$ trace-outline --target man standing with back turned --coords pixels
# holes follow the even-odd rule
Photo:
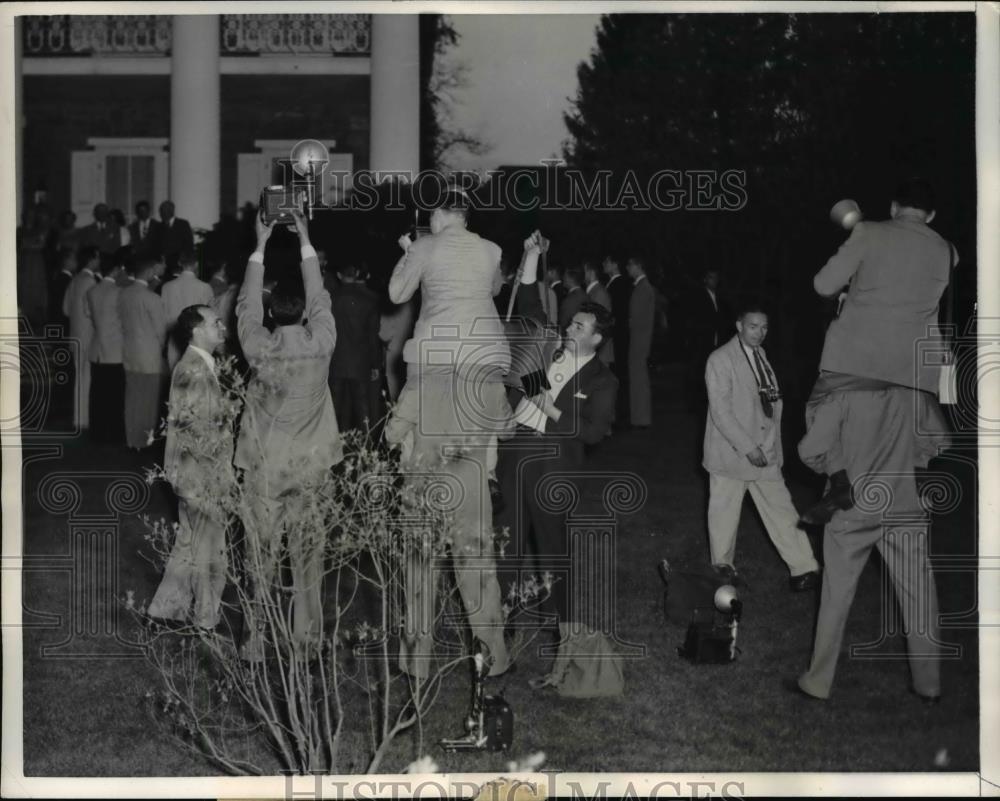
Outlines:
[[[895,588],[902,614],[912,678],[912,691],[929,705],[940,697],[940,678],[937,594],[927,558],[926,515],[918,494],[915,475],[949,440],[936,395],[941,367],[922,358],[917,343],[929,344],[928,352],[943,351],[936,328],[939,301],[949,281],[950,267],[956,259],[951,245],[928,226],[935,214],[931,185],[920,179],[909,179],[896,188],[889,221],[857,223],[847,241],[813,279],[820,295],[835,296],[850,281],[842,311],[827,331],[819,375],[806,409],[807,433],[799,445],[801,460],[813,469],[831,476],[829,495],[804,515],[806,522],[825,523],[823,585],[811,664],[793,688],[813,698],[826,699],[830,694],[847,619],[859,576],[874,546],[879,549]]]

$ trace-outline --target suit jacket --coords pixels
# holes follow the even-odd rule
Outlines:
[[[214,293],[210,285],[200,280],[191,272],[184,270],[177,277],[163,284],[161,292],[168,329],[173,327],[181,311],[191,305],[211,305]]]
[[[165,257],[176,256],[182,253],[194,251],[194,241],[192,229],[190,223],[186,220],[174,217],[169,225],[161,221],[157,235],[158,239],[155,243],[154,252]]]
[[[158,251],[162,237],[162,222],[153,218],[149,218],[145,237],[141,236],[140,223],[136,220],[128,226],[131,239],[131,244],[136,253],[160,255]]]
[[[86,315],[86,294],[100,279],[93,273],[82,268],[71,280],[64,295],[62,309],[69,321],[69,336],[80,344],[80,359],[89,359],[89,348],[93,333],[92,320]]]
[[[96,221],[81,229],[80,242],[81,246],[96,246],[102,254],[113,254],[123,245],[118,224],[113,221],[107,221],[100,230]]]
[[[587,289],[587,300],[599,304],[609,311],[613,313],[611,296],[605,286],[597,280],[592,286]],[[615,361],[613,336],[609,335],[602,344],[598,352],[599,357],[605,364],[609,364]]]
[[[581,306],[588,298],[586,291],[582,288],[575,288],[568,291],[559,304],[559,327],[561,332],[565,332],[574,316]]]
[[[370,381],[372,369],[381,369],[380,311],[378,298],[361,283],[345,283],[332,299],[332,311],[336,326],[337,340],[330,366],[330,377]]]
[[[174,368],[171,379],[164,460],[164,472],[176,495],[199,507],[198,496],[214,494],[211,489],[222,489],[225,482],[232,481],[231,467],[233,444],[233,434],[224,407],[226,402],[214,370],[205,359],[189,346]]]
[[[395,266],[389,284],[389,296],[393,303],[402,303],[410,299],[419,286],[421,293],[421,306],[412,337],[404,346],[403,356],[407,363],[420,363],[433,350],[435,365],[495,365],[506,371],[511,361],[499,315],[492,300],[503,282],[500,267],[501,250],[499,246],[463,228],[449,227],[440,232],[417,239]]]
[[[55,275],[51,283],[49,303],[50,316],[53,321],[63,327],[64,331],[68,333],[69,318],[63,310],[63,301],[66,295],[66,291],[73,278],[73,274],[60,269]]]
[[[656,293],[647,276],[643,278],[634,284],[630,295],[628,316],[630,349],[637,353],[648,355],[651,346],[656,314]]]
[[[237,445],[235,465],[248,471],[248,478],[255,482],[257,492],[272,499],[317,477],[343,459],[342,445],[328,383],[330,360],[338,339],[329,294],[324,288],[316,256],[313,252],[302,260],[302,270],[306,303],[304,324],[279,326],[271,333],[263,324],[262,288],[264,264],[251,257],[237,301],[237,325],[240,345],[254,374],[250,382]]]
[[[116,282],[110,279],[103,279],[88,291],[86,297],[86,313],[90,319],[94,332],[89,351],[89,359],[92,363],[107,364],[122,364],[124,339],[121,319],[118,306],[121,291]]]
[[[632,282],[626,275],[619,275],[611,277],[605,287],[611,299],[611,309],[615,319],[613,344],[616,355],[616,361],[626,361],[629,335],[629,303],[632,291]]]
[[[703,467],[709,472],[740,480],[781,480],[783,459],[781,440],[781,426],[782,404],[780,400],[773,403],[773,416],[769,419],[764,413],[758,391],[757,377],[737,335],[711,353],[706,364],[705,376],[709,405],[704,438]],[[746,456],[760,446],[769,463],[764,468],[753,466]],[[770,368],[762,347],[761,356]]]
[[[167,335],[166,321],[162,298],[138,280],[120,291],[118,307],[124,336],[123,359],[124,369],[128,372],[147,374],[167,374],[167,368],[164,353]]]
[[[734,320],[731,308],[724,296],[716,289],[714,305],[708,291],[704,286],[700,286],[685,297],[684,322],[686,338],[685,347],[691,355],[704,359],[713,350],[731,337],[733,332]]]
[[[539,434],[521,430],[518,435],[522,438],[531,437],[531,442],[541,445],[556,445],[557,455],[538,463],[530,461],[529,465],[538,465],[545,471],[577,468],[583,461],[585,446],[598,443],[607,435],[614,417],[618,380],[606,365],[595,356],[564,384],[553,403],[562,413],[558,421],[547,420],[544,433]],[[536,318],[541,312],[541,302],[535,285],[521,285],[515,302],[518,315]],[[542,353],[541,366],[547,369],[561,341],[554,337],[548,337],[541,345]],[[514,389],[510,395],[511,408],[515,408],[524,393]],[[533,467],[529,467],[525,475],[536,475]]]
[[[863,222],[856,225],[848,239],[814,278],[814,287],[820,295],[835,296],[849,280],[850,287],[840,315],[828,328],[820,364],[821,370],[877,379],[937,393],[940,366],[918,357],[917,342],[925,342],[930,350],[940,352],[940,336],[930,328],[937,325],[938,303],[949,281],[950,245],[927,225],[912,217],[905,215],[887,222]]]

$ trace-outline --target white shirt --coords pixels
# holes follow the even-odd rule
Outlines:
[[[713,305],[716,311],[718,311],[718,306],[717,302],[716,293],[712,290],[705,286],[706,291],[709,295]]]
[[[741,338],[740,343],[747,357],[753,371],[758,380],[760,386],[765,386],[769,384],[777,390],[777,381],[773,370],[768,363],[762,351],[760,353],[760,358],[767,370],[772,374],[769,378],[759,374],[754,356],[755,349],[745,344]]]
[[[634,279],[633,286],[635,286],[647,277],[643,274]]]
[[[610,288],[614,281],[620,277],[620,274],[615,274],[609,278],[607,285],[607,288]]]
[[[547,391],[551,399],[555,401],[563,387],[594,357],[595,352],[582,359],[578,359],[568,350],[564,350],[560,356],[553,358],[547,371],[547,378],[550,386]],[[523,398],[515,410],[515,421],[540,432],[544,432],[549,418],[536,404],[527,398]]]
[[[144,286],[148,287],[149,285],[147,281],[142,279],[134,278],[133,277],[133,282],[142,284]]]
[[[586,288],[586,292],[589,294],[593,287],[600,283],[598,282],[600,281],[595,280],[588,284]]]
[[[214,376],[215,374],[215,361],[213,355],[193,344],[189,344],[188,347],[203,359],[210,368]]]

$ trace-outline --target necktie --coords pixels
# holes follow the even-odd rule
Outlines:
[[[759,351],[756,347],[753,352],[754,354],[755,365],[763,387],[770,388],[774,387],[773,377],[760,355]]]

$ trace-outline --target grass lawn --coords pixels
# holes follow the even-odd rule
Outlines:
[[[832,771],[976,771],[979,766],[978,650],[974,618],[944,628],[943,641],[958,648],[956,657],[943,662],[943,703],[928,710],[909,695],[905,644],[898,634],[879,641],[884,618],[894,619],[893,607],[883,613],[882,564],[874,557],[862,574],[844,645],[872,643],[864,659],[842,655],[833,697],[826,703],[808,701],[783,691],[781,680],[803,671],[808,661],[818,595],[789,593],[786,571],[747,499],[737,545],[737,563],[747,580],[738,662],[722,666],[693,666],[676,656],[685,628],[663,620],[663,587],[655,567],[666,556],[675,568],[698,570],[707,567],[706,482],[699,468],[702,428],[694,414],[660,403],[651,432],[618,432],[591,456],[594,469],[634,471],[650,489],[645,507],[618,521],[618,629],[621,639],[644,646],[644,657],[626,662],[626,695],[614,700],[569,700],[528,688],[528,679],[548,666],[534,651],[524,654],[504,690],[515,714],[515,755],[546,751],[546,769],[577,772]],[[57,568],[70,540],[67,513],[41,508],[38,485],[56,472],[69,472],[84,491],[77,517],[102,513],[108,471],[141,473],[141,458],[81,441],[67,441],[59,458],[41,458],[26,467],[24,552],[28,569],[24,575],[24,773],[29,776],[193,776],[218,774],[213,766],[164,739],[146,712],[144,695],[158,688],[157,676],[142,658],[74,657],[89,650],[116,651],[110,637],[87,634],[87,621],[76,621],[84,633],[51,654],[41,652],[66,640],[71,630],[70,599],[116,582],[119,595],[130,589],[140,598],[151,598],[159,579],[156,571],[140,557],[144,527],[134,514],[118,518],[116,577],[93,571],[77,577],[83,584],[71,593],[70,575]],[[435,744],[439,738],[459,736],[468,701],[467,673],[456,670],[425,725],[423,753],[432,753],[443,772],[503,771],[509,757],[496,754],[444,754]],[[933,522],[933,554],[964,557],[976,552],[975,464],[966,455],[938,460],[937,468],[954,476],[965,490],[962,505]],[[942,612],[958,614],[973,608],[977,590],[970,574],[938,572]],[[415,734],[401,736],[382,771],[397,771],[419,755]],[[812,498],[816,488],[797,464],[788,464],[791,486],[800,507]],[[367,758],[365,738],[358,736],[346,744],[345,771],[362,771]],[[151,515],[169,514],[169,496],[154,487],[144,505]],[[664,398],[671,373],[654,378],[654,397]],[[118,631],[127,638],[131,619],[122,613]],[[934,765],[941,748],[947,751],[948,765]],[[821,554],[820,532],[811,532],[817,554]],[[786,435],[786,454],[794,453],[794,441]],[[261,754],[262,767],[277,768]]]

